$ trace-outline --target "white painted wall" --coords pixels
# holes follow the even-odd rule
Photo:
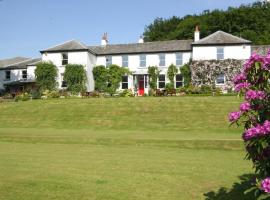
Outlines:
[[[251,46],[249,45],[241,45],[237,46],[223,46],[224,49],[224,59],[235,59],[244,60],[249,58],[251,54]],[[213,60],[217,59],[217,48],[222,47],[222,46],[194,46],[193,49],[193,60]]]
[[[94,89],[94,82],[93,78],[92,71],[95,62],[95,56],[86,51],[84,52],[67,52],[68,56],[68,63],[71,64],[79,64],[85,66],[85,70],[87,74],[87,90],[89,91],[93,91]],[[43,53],[42,56],[42,61],[48,62],[50,61],[55,65],[57,66],[58,72],[57,81],[59,89],[61,89],[61,87],[63,79],[63,75],[65,71],[65,66],[62,66],[62,53]]]
[[[32,80],[36,79],[35,78],[35,72],[36,66],[28,66],[27,69],[27,79]]]
[[[0,90],[3,90],[4,88],[4,84],[12,82],[21,80],[22,78],[22,71],[27,69],[10,69],[10,80],[6,80],[5,77],[5,71],[9,71],[9,69],[5,70],[0,70]]]

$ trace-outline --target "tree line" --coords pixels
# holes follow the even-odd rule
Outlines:
[[[199,25],[201,32],[201,37],[205,37],[219,30],[221,30],[232,34],[249,40],[256,44],[270,44],[270,2],[256,2],[251,4],[242,5],[238,7],[230,7],[226,10],[204,10],[201,14],[197,15],[188,15],[181,17],[174,16],[168,19],[158,18],[155,19],[154,22],[147,26],[143,34],[146,42],[155,41],[160,41],[180,39],[193,39],[194,35],[195,26]]]

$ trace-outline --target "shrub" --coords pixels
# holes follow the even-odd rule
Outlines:
[[[122,97],[133,97],[134,95],[131,89],[125,89],[127,90],[123,90],[119,95]]]
[[[200,89],[200,93],[203,94],[211,94],[213,91],[211,86],[207,85],[201,85]]]
[[[157,88],[157,80],[160,72],[156,66],[150,66],[148,67],[149,81],[149,85],[151,89],[156,90]]]
[[[165,88],[167,91],[170,91],[174,89],[174,83],[166,83]]]
[[[48,90],[53,90],[56,88],[57,84],[56,80],[57,74],[57,69],[55,65],[51,62],[43,62],[38,64],[35,70],[36,82],[38,86],[39,86],[41,91]]]
[[[66,64],[64,75],[64,81],[66,81],[67,87],[67,91],[69,91],[73,94],[77,94],[86,90],[86,82],[87,78],[85,70],[83,65],[72,64],[68,64],[67,66]]]
[[[187,64],[185,65],[181,67],[180,66],[180,71],[183,77],[184,81],[184,86],[187,87],[190,85],[191,81],[191,70],[189,65]]]
[[[243,138],[247,153],[246,158],[252,161],[255,169],[257,184],[248,191],[255,191],[255,198],[265,199],[270,197],[270,186],[269,182],[270,178],[270,129],[270,84],[269,80],[270,76],[270,50],[267,56],[260,56],[254,53],[251,57],[245,64],[241,73],[234,78],[235,90],[245,96],[245,101],[240,106],[239,111],[230,113],[229,118],[230,122],[239,125],[243,125],[244,129]]]
[[[51,91],[48,95],[48,97],[53,98],[60,98],[61,95],[60,94],[58,91]]]
[[[169,78],[171,84],[174,86],[175,81],[174,80],[175,77],[178,72],[178,69],[175,65],[171,64],[168,69],[167,73],[167,77]]]
[[[41,97],[41,93],[37,90],[33,90],[31,93],[32,99],[40,99]]]

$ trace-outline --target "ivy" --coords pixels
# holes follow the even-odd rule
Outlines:
[[[159,72],[158,67],[154,66],[149,66],[148,68],[149,80],[149,84],[150,88],[154,90],[157,89],[157,81],[160,71]]]
[[[37,64],[37,65],[35,70],[36,82],[39,87],[40,91],[50,90],[51,91],[55,89],[57,85],[56,79],[57,75],[57,67],[51,62],[44,62]]]
[[[178,69],[175,65],[171,64],[168,69],[167,73],[167,77],[169,78],[171,85],[175,86],[174,85],[175,81],[174,80],[175,77],[178,72]]]
[[[184,80],[184,86],[186,87],[190,86],[191,82],[191,70],[189,65],[187,64],[185,65],[181,67],[180,66],[180,71],[182,76]],[[205,73],[207,73],[206,71]]]
[[[87,79],[85,70],[83,65],[72,64],[68,64],[67,66],[66,64],[64,75],[64,81],[66,81],[67,86],[67,90],[73,93],[78,93],[86,90],[86,81]]]
[[[93,72],[95,83],[95,89],[99,91],[100,92],[106,92],[112,95],[113,94],[114,94],[119,87],[122,80],[122,76],[131,74],[131,72],[126,68],[121,67],[117,65],[112,65],[108,68],[102,65],[94,67]]]

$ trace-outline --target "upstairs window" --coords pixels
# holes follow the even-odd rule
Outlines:
[[[67,53],[63,53],[62,56],[62,64],[63,66],[68,64],[68,54]]]
[[[183,54],[181,53],[177,53],[176,56],[176,66],[182,66],[183,64]]]
[[[123,55],[125,56],[122,56],[122,67],[129,67],[129,57],[127,55]]]
[[[163,66],[162,67],[166,65],[166,55],[164,54],[159,54],[159,66]]]
[[[183,86],[183,78],[181,74],[177,74],[176,77],[176,88],[179,88]]]
[[[5,80],[10,80],[11,75],[11,71],[9,70],[7,71],[5,71]]]
[[[158,80],[158,88],[163,89],[161,88],[165,88],[165,75],[159,75]]]
[[[225,84],[225,75],[224,74],[220,74],[220,76],[219,74],[216,80],[216,84]]]
[[[220,47],[218,47],[217,50],[217,60],[223,60],[224,58],[224,48]]]
[[[23,70],[22,73],[22,79],[27,79],[27,70]]]
[[[128,76],[122,76],[122,89],[128,89]]]
[[[146,55],[140,55],[140,67],[146,67]]]
[[[106,56],[106,67],[110,67],[112,64],[112,56]]]

